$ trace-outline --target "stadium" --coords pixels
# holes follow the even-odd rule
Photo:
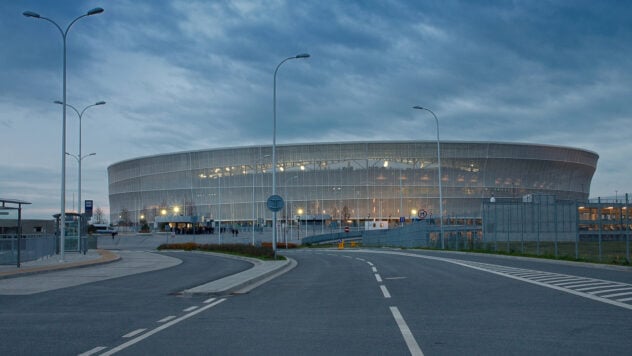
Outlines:
[[[517,198],[531,194],[553,195],[560,200],[587,201],[598,158],[597,153],[577,148],[537,144],[486,142],[440,142],[441,195],[439,189],[438,145],[436,141],[369,141],[363,142],[290,144],[276,145],[277,167],[276,182],[277,192],[285,201],[285,208],[277,214],[279,222],[319,227],[341,225],[359,227],[370,221],[387,221],[391,225],[422,218],[431,221],[439,217],[439,197],[442,196],[443,217],[478,220],[482,214],[482,202],[490,199]],[[110,215],[110,221],[124,225],[172,223],[187,229],[203,226],[241,226],[247,228],[272,227],[272,213],[266,208],[266,200],[272,193],[272,145],[189,151],[141,157],[114,163],[108,167]]]

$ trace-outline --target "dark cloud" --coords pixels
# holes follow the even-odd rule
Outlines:
[[[273,72],[285,57],[308,51],[312,58],[285,62],[277,74],[278,143],[348,140],[435,140],[435,120],[427,113],[411,109],[415,104],[429,107],[438,115],[444,140],[511,141],[566,145],[594,150],[602,156],[593,182],[592,195],[612,195],[614,191],[630,191],[625,152],[629,152],[631,79],[632,4],[620,1],[326,1],[139,1],[125,0],[110,2],[72,0],[56,3],[34,0],[0,4],[0,25],[4,49],[0,61],[0,139],[20,153],[2,156],[0,196],[28,197],[39,201],[46,216],[58,209],[58,201],[43,196],[55,197],[59,191],[60,109],[51,102],[61,97],[61,38],[51,24],[21,16],[23,10],[32,10],[65,24],[91,7],[104,6],[105,13],[76,22],[68,38],[68,102],[80,108],[103,99],[106,106],[92,109],[85,115],[83,151],[98,153],[86,163],[84,195],[95,197],[95,205],[107,209],[107,166],[121,160],[160,153],[207,148],[271,143]],[[68,151],[77,152],[77,119],[68,113]],[[69,192],[76,182],[69,172]],[[46,180],[58,183],[41,186]]]

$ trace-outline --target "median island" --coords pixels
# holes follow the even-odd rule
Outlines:
[[[263,243],[259,246],[255,246],[243,244],[199,244],[191,242],[184,243],[178,243],[162,244],[156,249],[161,250],[173,250],[196,251],[222,253],[246,257],[257,258],[263,260],[274,260],[274,252],[270,243]],[[277,260],[286,258],[277,254]],[[285,247],[278,244],[279,248]]]

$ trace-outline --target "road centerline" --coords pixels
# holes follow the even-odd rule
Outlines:
[[[223,298],[216,301],[205,306],[162,325],[156,328],[151,330],[144,334],[128,341],[100,355],[105,356],[112,355],[129,347],[149,337],[178,323],[198,314],[219,304],[227,299]]]
[[[424,355],[419,345],[415,339],[412,333],[404,319],[399,310],[396,306],[390,306],[391,312],[398,326],[408,348],[412,356],[422,356]]]

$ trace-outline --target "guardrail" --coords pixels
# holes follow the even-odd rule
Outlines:
[[[315,235],[303,238],[301,241],[302,244],[317,244],[336,243],[341,240],[348,241],[357,241],[362,240],[362,231],[351,231],[349,232],[339,232],[323,234],[319,235]]]

